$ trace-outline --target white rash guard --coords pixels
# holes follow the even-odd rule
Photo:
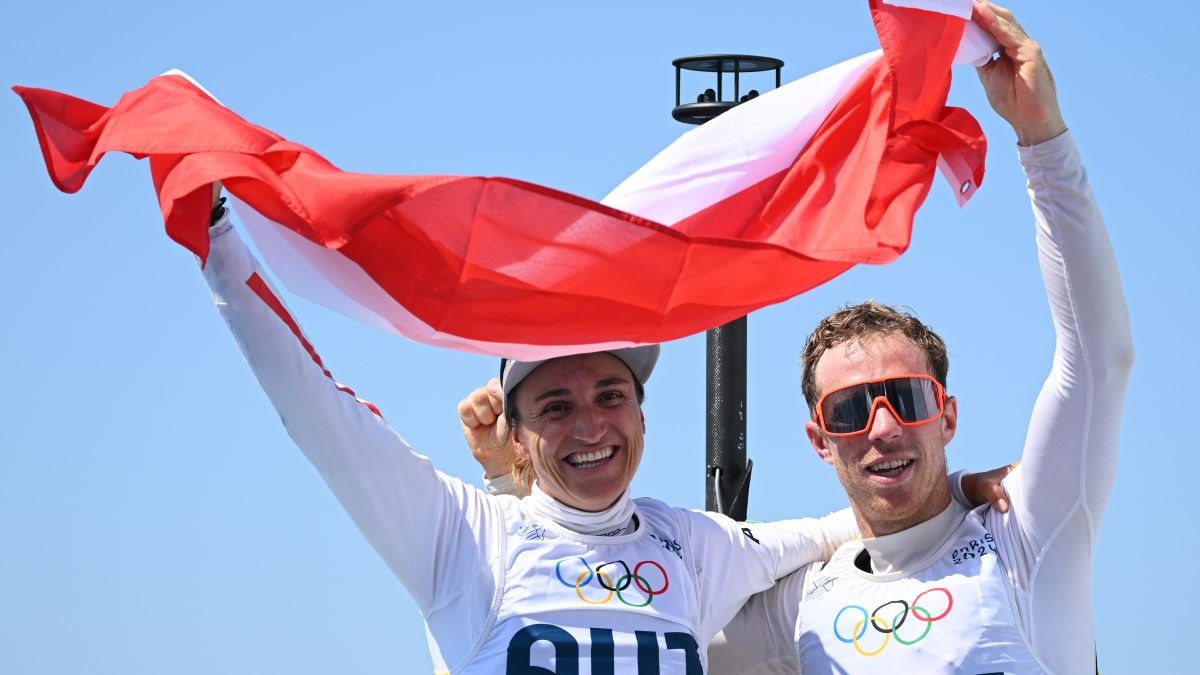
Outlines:
[[[806,564],[825,558],[857,529],[848,510],[830,517],[748,526],[722,516],[673,508],[652,499],[633,500],[631,527],[607,537],[583,534],[544,515],[555,511],[509,497],[493,497],[435,470],[429,459],[414,452],[369,403],[334,381],[227,220],[211,228],[211,253],[204,271],[217,305],[259,381],[279,413],[289,434],[323,477],[364,535],[410,592],[426,621],[434,663],[454,673],[573,673],[704,673],[709,641],[750,596]]]
[[[1074,140],[1066,133],[1040,145],[1018,148],[1034,210],[1039,258],[1057,337],[1052,369],[1034,406],[1020,468],[1004,480],[1012,508],[1005,515],[983,506],[969,515],[956,503],[935,519],[899,533],[843,545],[828,568],[815,563],[750,601],[712,646],[710,667],[721,673],[873,672],[891,664],[891,672],[905,672],[907,653],[935,646],[939,627],[924,620],[946,608],[937,605],[941,590],[925,596],[926,612],[897,633],[910,643],[927,627],[931,629],[919,645],[892,640],[883,652],[867,656],[883,642],[888,620],[899,619],[900,605],[893,605],[870,627],[850,608],[830,641],[837,619],[825,597],[842,591],[837,607],[858,606],[847,593],[865,594],[868,583],[897,592],[907,582],[906,595],[891,594],[912,603],[917,594],[934,587],[959,588],[933,579],[954,580],[964,565],[997,558],[1002,565],[984,566],[975,597],[994,599],[965,614],[985,629],[969,636],[979,650],[1009,644],[1010,672],[1025,672],[1031,655],[1038,669],[1058,673],[1088,673],[1096,671],[1096,649],[1091,621],[1091,559],[1096,531],[1114,480],[1123,401],[1133,358],[1131,330],[1113,252]],[[858,573],[837,562],[865,550],[870,554],[874,574]],[[971,632],[948,624],[941,632],[948,641],[961,640]],[[954,671],[971,666],[944,661],[936,670]],[[1009,588],[998,596],[991,582],[998,578]],[[1014,628],[995,642],[989,630]],[[970,654],[971,642],[965,649],[948,646],[948,653]],[[863,632],[863,643],[854,644],[857,631]],[[925,661],[919,672],[934,671]]]

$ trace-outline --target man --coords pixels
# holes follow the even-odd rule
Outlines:
[[[943,340],[913,317],[871,302],[844,309],[823,320],[803,348],[804,391],[812,416],[805,433],[820,458],[834,468],[848,496],[864,539],[841,546],[828,563],[811,564],[750,601],[710,652],[713,672],[1035,672],[1093,672],[1097,664],[1090,615],[1090,562],[1096,529],[1113,482],[1122,405],[1133,355],[1129,323],[1112,250],[1078,155],[1061,115],[1052,78],[1038,45],[1025,34],[1008,9],[976,0],[975,19],[1000,41],[1002,55],[978,71],[992,106],[1016,131],[1036,219],[1038,252],[1057,335],[1054,365],[1033,410],[1021,467],[1004,480],[1012,504],[1005,514],[985,507],[969,512],[952,500],[945,479],[945,448],[956,432],[957,401],[945,393],[947,362]]]

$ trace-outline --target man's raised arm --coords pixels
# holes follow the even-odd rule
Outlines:
[[[1057,335],[1052,370],[1036,402],[1023,456],[1024,466],[1007,481],[1016,516],[1034,558],[1044,553],[1064,524],[1084,528],[1089,546],[1113,482],[1122,407],[1133,356],[1129,318],[1111,245],[1078,152],[1060,113],[1054,82],[1039,45],[1028,37],[1009,11],[986,2],[976,2],[976,20],[998,38],[1004,55],[978,70],[991,104],[1014,128],[1035,217],[1037,250]]]

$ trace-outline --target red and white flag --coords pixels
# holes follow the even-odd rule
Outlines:
[[[986,59],[994,44],[969,22],[971,0],[871,0],[871,11],[883,49],[818,72],[746,103],[681,137],[599,202],[510,178],[366,175],[341,171],[312,150],[241,119],[180,72],[159,76],[107,108],[57,92],[14,86],[30,111],[51,178],[65,193],[77,191],[105,152],[120,151],[148,159],[169,236],[205,258],[211,182],[222,181],[268,265],[290,290],[366,323],[430,344],[525,359],[674,339],[710,328],[808,290],[859,263],[889,263],[908,247],[913,218],[940,167],[964,202],[982,181],[986,143],[980,127],[966,111],[945,106],[952,63]]]

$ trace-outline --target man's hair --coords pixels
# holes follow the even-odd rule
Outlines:
[[[944,341],[930,328],[910,313],[895,307],[869,300],[856,305],[849,305],[825,317],[817,326],[807,340],[802,352],[802,390],[811,414],[814,410],[820,395],[816,381],[816,366],[822,355],[828,350],[838,345],[849,342],[864,343],[874,339],[895,335],[907,338],[924,354],[930,373],[944,388],[947,384],[948,356]]]

